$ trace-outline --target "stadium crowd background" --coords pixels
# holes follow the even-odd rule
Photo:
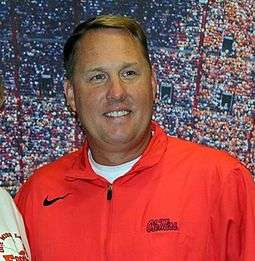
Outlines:
[[[0,113],[0,128],[1,132],[0,163],[1,167],[0,184],[14,195],[17,189],[31,174],[33,169],[79,147],[83,138],[82,132],[66,107],[63,92],[62,46],[76,24],[94,15],[105,14],[120,14],[134,17],[141,23],[148,33],[152,62],[158,76],[159,93],[155,109],[154,119],[162,125],[169,134],[225,150],[236,156],[255,174],[255,5],[254,0],[238,0],[232,1],[224,0],[165,0],[139,1],[107,0],[103,1],[93,0],[26,0],[22,1],[8,0],[0,0],[0,55],[1,59],[0,70],[6,89],[6,97],[5,106]]]

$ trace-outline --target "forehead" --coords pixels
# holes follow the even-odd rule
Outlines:
[[[76,49],[76,61],[86,57],[86,62],[90,62],[90,58],[92,61],[96,59],[105,57],[107,59],[113,60],[113,56],[116,60],[116,58],[122,56],[131,57],[135,57],[139,59],[143,59],[143,49],[141,43],[132,34],[127,31],[119,29],[111,28],[103,28],[89,31],[83,36],[77,44]]]

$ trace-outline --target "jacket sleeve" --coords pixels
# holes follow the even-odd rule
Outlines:
[[[26,230],[28,241],[30,244],[30,249],[32,254],[32,247],[30,241],[34,231],[35,233],[37,232],[32,230],[34,230],[32,226],[33,214],[33,209],[32,211],[33,202],[34,200],[32,195],[33,193],[32,188],[30,185],[30,181],[27,181],[20,189],[16,195],[14,200],[15,200],[16,205],[20,212],[23,217],[24,222]]]
[[[244,198],[243,205],[244,203],[243,212],[243,224],[241,224],[242,241],[243,243],[241,250],[241,256],[243,261],[248,261],[255,260],[255,185],[251,175],[250,174],[246,169],[243,170],[244,174],[243,176],[242,174],[242,178]]]
[[[213,241],[209,247],[215,256],[215,260],[228,261],[255,261],[255,185],[252,176],[246,168],[239,163],[231,172],[223,178],[222,186],[213,207],[211,218],[211,230]]]

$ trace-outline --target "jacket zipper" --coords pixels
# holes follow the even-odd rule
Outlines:
[[[112,201],[113,189],[113,185],[111,184],[109,184],[107,188],[107,193],[106,197],[108,205],[108,217],[107,224],[106,243],[105,247],[106,253],[105,251],[106,256],[106,260],[109,261],[111,260],[111,253],[110,255],[111,249],[111,245],[112,227]]]
[[[107,192],[107,200],[111,200],[112,198],[112,185],[111,183],[108,187]]]

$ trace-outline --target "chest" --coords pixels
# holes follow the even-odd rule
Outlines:
[[[82,256],[84,260],[119,260],[143,260],[199,260],[205,253],[207,244],[210,207],[208,193],[206,186],[185,180],[175,178],[164,180],[161,175],[146,175],[142,176],[137,175],[127,183],[114,183],[111,189],[111,199],[109,199],[109,185],[100,186],[82,181],[76,186],[62,192],[47,194],[41,197],[41,205],[34,218],[33,225],[34,236],[33,244],[39,255],[49,258],[60,260],[67,257],[71,260],[76,260],[77,256]],[[49,204],[44,204],[46,197]]]

